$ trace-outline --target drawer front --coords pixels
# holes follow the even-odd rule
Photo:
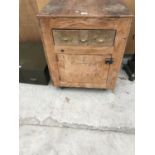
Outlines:
[[[84,46],[101,46],[105,47],[109,46],[113,46],[115,38],[116,32],[115,30],[104,29],[102,30],[53,30],[53,36],[54,42],[56,46],[69,46],[67,45],[73,46],[77,45]]]
[[[77,83],[85,85],[84,84],[84,83],[89,84],[92,86],[94,85],[92,84],[100,84],[105,87],[106,87],[106,83],[108,75],[109,67],[109,65],[105,63],[106,58],[110,58],[112,56],[110,55],[79,55],[69,54],[71,55],[65,54],[57,54],[58,62],[58,68],[60,77],[60,81],[63,83],[68,83],[71,87],[73,84],[73,86]]]
[[[54,40],[55,45],[78,45],[78,35],[79,31],[77,30],[53,30],[53,34]]]
[[[115,32],[116,34],[115,30],[90,30],[89,33],[89,45],[105,46],[113,46],[115,37]]]

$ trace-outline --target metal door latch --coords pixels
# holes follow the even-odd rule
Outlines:
[[[114,59],[112,58],[106,58],[105,60],[105,64],[109,64],[109,65],[114,63]]]

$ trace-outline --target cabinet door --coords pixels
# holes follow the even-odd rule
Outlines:
[[[85,86],[85,83],[90,84],[90,85],[92,88],[94,84],[100,84],[104,87],[106,87],[106,83],[108,75],[109,68],[109,64],[106,64],[105,61],[106,58],[110,58],[112,56],[110,55],[77,55],[59,54],[57,55],[58,59],[58,67],[59,71],[60,81],[66,85],[68,83],[70,83],[69,87],[70,86],[74,86],[79,83],[80,87],[83,82],[83,86]]]

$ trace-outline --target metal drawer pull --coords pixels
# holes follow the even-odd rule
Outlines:
[[[110,65],[114,63],[114,59],[112,58],[106,58],[105,60],[105,64],[109,64]]]
[[[72,39],[73,38],[63,37],[62,40],[65,41],[71,41]]]
[[[99,43],[103,43],[104,41],[104,39],[100,38],[95,40]]]
[[[86,39],[81,39],[80,42],[84,42],[82,43],[89,41]]]

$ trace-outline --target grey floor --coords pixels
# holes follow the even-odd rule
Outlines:
[[[50,84],[47,86],[24,84],[20,84],[20,155],[96,155],[134,155],[134,92],[135,83],[128,80],[126,74],[122,71],[121,71],[118,78],[116,88],[113,92],[109,90],[85,89],[79,89],[69,88],[63,89],[55,88]]]

